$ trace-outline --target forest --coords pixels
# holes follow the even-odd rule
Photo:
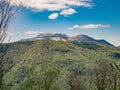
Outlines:
[[[3,78],[3,82],[4,88],[6,90],[120,90],[120,49],[116,47],[93,42],[85,42],[71,41],[73,42],[67,41],[56,41],[48,39],[43,39],[45,40],[31,41],[20,41],[3,45],[4,47],[8,47],[4,60],[4,71],[6,72]],[[2,50],[1,53],[2,55]]]

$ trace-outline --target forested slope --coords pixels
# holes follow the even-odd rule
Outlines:
[[[111,46],[104,45],[99,43],[87,42],[81,42],[75,41],[71,42],[65,41],[57,41],[46,39],[42,40],[34,41],[23,41],[12,43],[10,45],[6,55],[4,65],[5,63],[5,70],[9,70],[9,67],[13,67],[5,74],[4,79],[4,83],[6,87],[7,90],[119,90],[120,88],[119,84],[120,84],[120,75],[119,71],[120,59],[120,51],[118,48]]]

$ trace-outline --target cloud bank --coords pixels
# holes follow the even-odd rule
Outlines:
[[[50,11],[57,11],[61,14],[59,15],[62,15],[66,16],[74,14],[78,11],[75,10],[75,8],[80,7],[84,7],[88,8],[94,6],[91,4],[92,0],[5,0],[8,1],[13,5],[21,5],[25,7],[34,10],[32,11],[36,11],[41,12],[45,10]]]
[[[90,3],[91,0],[6,0],[13,3],[11,4],[18,4],[23,5],[23,6],[28,8],[37,9],[39,11],[48,10],[49,11],[53,11],[65,9],[69,8],[73,6],[77,6],[80,7],[78,6],[87,7],[91,7],[92,5]]]
[[[71,27],[67,28],[70,30],[79,29],[91,29],[104,28],[110,27],[110,25],[106,25],[98,24],[89,24],[85,25],[75,25]]]

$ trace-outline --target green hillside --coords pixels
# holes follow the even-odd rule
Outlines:
[[[4,65],[5,65],[4,69],[9,71],[5,74],[4,79],[5,90],[120,90],[120,75],[119,71],[120,59],[120,49],[116,48],[116,47],[104,45],[99,43],[87,42],[79,42],[75,41],[71,42],[65,41],[55,41],[47,39],[43,39],[45,40],[33,41],[24,41],[12,43],[10,45],[6,55],[4,59],[5,59]],[[9,70],[10,66],[12,68]]]

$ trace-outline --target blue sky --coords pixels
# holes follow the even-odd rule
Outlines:
[[[120,0],[74,0],[61,0],[61,3],[60,0],[44,0],[45,2],[41,1],[43,0],[18,0],[18,2],[19,4],[19,1],[22,1],[22,5],[24,6],[24,10],[18,14],[16,16],[12,22],[11,23],[9,29],[9,36],[13,37],[10,39],[13,41],[14,41],[26,38],[28,38],[36,36],[40,33],[46,32],[57,33],[62,33],[70,35],[85,34],[97,39],[104,39],[117,46],[120,45],[120,9]]]

